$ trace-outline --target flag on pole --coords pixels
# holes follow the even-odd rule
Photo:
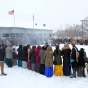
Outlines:
[[[10,11],[8,11],[9,16],[10,15],[14,15],[14,10]]]
[[[33,22],[34,20],[34,13],[33,15]]]

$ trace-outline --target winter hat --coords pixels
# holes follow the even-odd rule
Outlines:
[[[67,43],[65,43],[63,48],[61,49],[63,50],[70,49],[69,44]]]
[[[59,49],[59,45],[56,45],[56,49]]]
[[[44,43],[47,44],[48,44],[48,42]]]
[[[66,43],[65,42],[64,47],[69,47],[68,43]]]

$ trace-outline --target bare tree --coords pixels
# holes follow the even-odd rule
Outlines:
[[[84,31],[87,31],[88,33],[88,17],[86,17],[84,23],[83,22],[83,27]]]

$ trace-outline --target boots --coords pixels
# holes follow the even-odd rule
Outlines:
[[[86,77],[85,72],[85,68],[83,67],[79,67],[79,77]]]
[[[5,76],[8,75],[4,73],[2,74],[1,75],[1,76]]]

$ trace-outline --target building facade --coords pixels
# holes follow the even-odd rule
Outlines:
[[[27,37],[31,37],[29,36],[34,37],[42,37],[44,40],[44,38],[48,38],[52,37],[53,30],[47,29],[39,29],[33,28],[35,29],[31,28],[27,28],[17,27],[0,27],[0,38],[4,38],[17,37],[25,37],[23,36]]]
[[[38,25],[33,25],[33,23],[28,21],[27,23],[27,21],[15,20],[15,25],[12,19],[2,19],[0,22],[0,35],[1,43],[0,44],[7,44],[7,39],[9,43],[10,42],[12,45],[16,45],[23,44],[24,45],[29,44],[34,45],[41,44],[47,41],[47,39],[51,38],[53,33],[53,30],[49,28],[45,27],[47,26],[40,25],[36,24]]]

